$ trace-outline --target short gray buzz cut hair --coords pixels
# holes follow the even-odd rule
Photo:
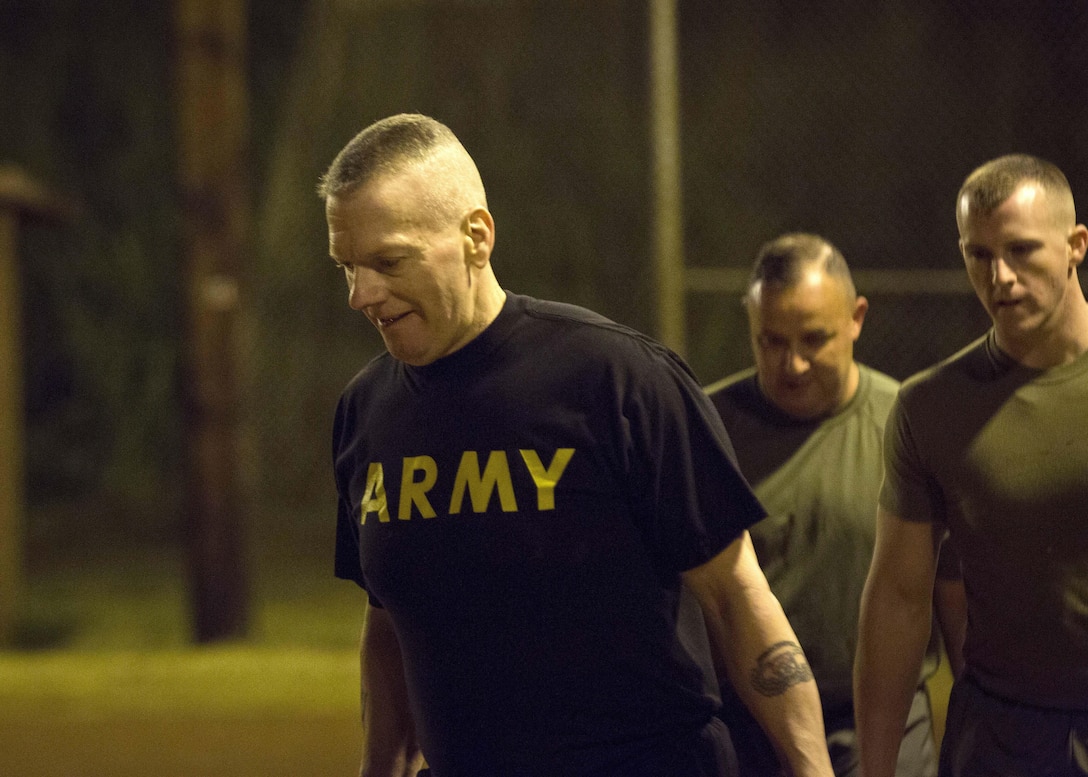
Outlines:
[[[399,170],[411,164],[424,161],[438,149],[450,146],[460,146],[460,141],[446,125],[428,116],[412,113],[403,113],[384,118],[364,128],[340,151],[319,181],[317,193],[323,199],[348,193],[381,175]]]

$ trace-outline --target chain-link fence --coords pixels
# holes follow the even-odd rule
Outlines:
[[[872,284],[858,283],[872,304],[857,354],[874,366],[901,378],[953,352],[987,328],[988,320],[971,293],[900,293],[895,284],[880,283],[882,271],[962,270],[954,218],[954,196],[964,177],[981,162],[1008,152],[1028,152],[1049,158],[1065,170],[1084,208],[1088,208],[1088,146],[1083,139],[1088,87],[1088,7],[1084,3],[923,2],[836,2],[805,5],[785,2],[681,3],[684,40],[684,108],[689,264],[747,268],[761,242],[782,232],[798,230],[820,232],[839,247],[855,270],[871,271]],[[689,357],[700,373],[710,378],[748,364],[747,343],[736,335],[743,324],[731,294],[695,299]]]
[[[1088,198],[1088,148],[1082,139],[1088,92],[1088,18],[1077,3],[838,2],[806,5],[776,0],[678,3],[686,258],[688,266],[746,270],[760,243],[784,231],[820,232],[839,246],[854,268],[875,279],[874,288],[859,284],[872,305],[858,350],[859,359],[900,378],[947,356],[986,330],[988,319],[964,284],[939,294],[905,293],[881,281],[881,270],[944,271],[961,268],[953,212],[954,195],[965,174],[986,159],[1015,150],[1048,156],[1066,170],[1080,199]],[[260,426],[267,490],[305,503],[328,492],[327,432],[338,387],[379,347],[359,318],[345,309],[339,277],[326,265],[321,205],[308,196],[316,176],[342,143],[366,122],[399,110],[422,110],[449,122],[480,163],[498,223],[497,272],[510,289],[587,305],[642,330],[652,327],[646,3],[639,2],[466,2],[363,5],[329,0],[316,5],[283,116],[282,133],[264,200],[261,287]],[[688,295],[688,359],[706,383],[751,362],[737,288]]]
[[[499,233],[494,261],[501,282],[510,290],[582,304],[646,332],[654,327],[647,0],[294,0],[294,19],[276,26],[283,45],[253,44],[256,236],[247,321],[249,385],[244,401],[257,476],[258,528],[270,512],[286,509],[329,527],[333,505],[329,455],[332,410],[341,387],[381,346],[368,324],[346,306],[342,279],[328,258],[322,205],[313,193],[317,178],[339,148],[363,125],[393,112],[419,110],[448,122],[478,161]],[[1084,210],[1088,210],[1088,13],[1079,1],[840,0],[810,4],[773,0],[678,0],[685,259],[688,267],[745,273],[759,245],[784,231],[807,230],[827,236],[870,283],[858,282],[872,304],[857,352],[862,360],[900,378],[955,351],[987,328],[987,318],[969,293],[919,294],[888,286],[882,272],[957,270],[954,192],[972,167],[1004,152],[1023,151],[1047,157],[1064,169]],[[181,445],[177,388],[179,268],[167,55],[147,48],[169,26],[166,12],[128,3],[111,13],[131,16],[135,28],[96,52],[96,17],[71,0],[64,18],[45,4],[18,4],[26,12],[0,33],[0,86],[17,110],[0,129],[0,147],[21,149],[30,169],[85,198],[91,215],[75,249],[50,236],[25,244],[32,478],[41,495],[74,488],[129,489],[148,502],[141,522],[173,522]],[[688,293],[687,358],[707,383],[751,362],[737,288]],[[39,43],[39,36],[75,20],[77,46]]]

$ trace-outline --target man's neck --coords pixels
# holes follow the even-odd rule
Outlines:
[[[1048,369],[1072,363],[1088,350],[1088,303],[1078,285],[1075,291],[1075,297],[1071,300],[1070,309],[1062,314],[1061,320],[1051,327],[1026,333],[1022,338],[1005,337],[995,326],[996,344],[1011,358],[1020,365],[1033,369]]]

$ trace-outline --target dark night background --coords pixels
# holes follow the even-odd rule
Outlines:
[[[423,111],[448,123],[478,161],[497,223],[496,272],[510,290],[586,305],[635,328],[654,334],[647,3],[635,0],[280,0],[250,3],[247,62],[250,126],[248,177],[254,219],[244,278],[244,463],[253,502],[250,531],[258,539],[280,532],[327,574],[335,502],[329,465],[330,418],[340,388],[381,346],[365,319],[347,308],[341,277],[328,259],[323,208],[313,191],[318,177],[341,146],[365,124],[397,111]],[[947,270],[960,268],[953,208],[955,192],[970,169],[995,156],[1020,150],[1046,157],[1066,171],[1084,216],[1088,209],[1088,5],[1081,0],[844,0],[807,4],[778,0],[678,1],[685,261],[688,266],[746,269],[760,244],[783,231],[816,231],[837,244],[855,270]],[[183,426],[180,416],[182,251],[173,73],[175,50],[170,4],[117,0],[0,0],[0,158],[79,203],[80,217],[69,223],[27,222],[19,236],[26,406],[26,538],[31,587],[48,584],[64,545],[155,546],[168,555],[181,544]],[[866,290],[871,303],[858,358],[900,379],[951,353],[986,330],[987,318],[968,294],[908,295]],[[686,356],[704,384],[750,364],[745,323],[735,294],[689,293]]]
[[[450,124],[479,161],[498,225],[497,272],[508,289],[584,304],[641,330],[653,332],[646,12],[641,2],[350,2],[283,0],[250,7],[251,191],[257,219],[246,281],[252,329],[246,409],[253,433],[260,499],[302,508],[308,520],[325,521],[331,504],[326,466],[329,410],[340,387],[379,345],[360,318],[348,310],[326,251],[322,208],[312,192],[316,178],[343,143],[367,122],[404,109],[430,113]],[[818,231],[839,245],[855,269],[958,269],[952,201],[961,179],[979,162],[1014,149],[1041,154],[1065,169],[1080,200],[1088,198],[1088,145],[1082,137],[1088,94],[1088,14],[1080,2],[835,2],[813,6],[757,1],[678,3],[686,264],[746,268],[760,243],[787,229]],[[21,242],[25,332],[29,491],[31,503],[88,499],[138,513],[137,525],[170,526],[178,451],[179,239],[169,6],[161,3],[3,0],[0,4],[0,161],[12,163],[83,203],[84,217],[67,229],[32,225]],[[861,358],[899,378],[948,354],[986,327],[973,297],[872,296],[872,311],[859,347]],[[742,318],[732,295],[689,294],[688,358],[704,383],[749,363]]]

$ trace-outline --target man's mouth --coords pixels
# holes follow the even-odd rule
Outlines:
[[[395,316],[387,317],[380,317],[376,319],[376,323],[379,329],[385,329],[410,314],[406,312]]]

